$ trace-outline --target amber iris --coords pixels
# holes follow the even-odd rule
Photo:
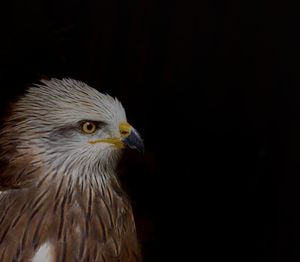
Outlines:
[[[83,123],[82,126],[82,131],[87,134],[91,134],[95,132],[96,130],[96,124],[90,121],[87,121]]]

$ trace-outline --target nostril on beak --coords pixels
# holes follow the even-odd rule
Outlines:
[[[120,133],[123,138],[124,138],[130,135],[130,134],[132,130],[131,124],[130,126],[127,122],[122,122],[121,124],[120,122],[119,129]]]
[[[122,132],[121,130],[121,135],[125,135],[124,136],[129,134],[129,132],[124,130]]]

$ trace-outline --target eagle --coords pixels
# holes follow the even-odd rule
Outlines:
[[[83,82],[72,79],[49,79],[28,88],[25,94],[12,104],[10,114],[4,119],[0,137],[0,261],[65,262],[87,261],[114,262],[141,261],[141,254],[130,199],[122,188],[116,172],[118,163],[124,148],[128,147],[143,152],[144,145],[140,135],[127,121],[125,112],[121,103],[110,95],[101,93]]]

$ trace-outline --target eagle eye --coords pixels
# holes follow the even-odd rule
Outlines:
[[[87,121],[83,122],[81,127],[83,132],[87,134],[91,134],[95,133],[96,129],[97,131],[97,126],[95,122],[91,121]]]

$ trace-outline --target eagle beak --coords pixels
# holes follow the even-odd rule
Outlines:
[[[123,142],[123,144],[129,148],[138,150],[139,151],[137,152],[144,153],[144,144],[142,139],[138,132],[130,125],[128,123],[124,122],[120,124],[121,141]]]
[[[140,153],[144,153],[144,144],[142,139],[138,133],[131,125],[126,122],[122,122],[119,126],[119,130],[121,135],[121,137],[114,138],[110,138],[98,139],[91,141],[89,141],[90,144],[103,143],[109,143],[122,150],[125,146],[126,147],[138,150]]]

